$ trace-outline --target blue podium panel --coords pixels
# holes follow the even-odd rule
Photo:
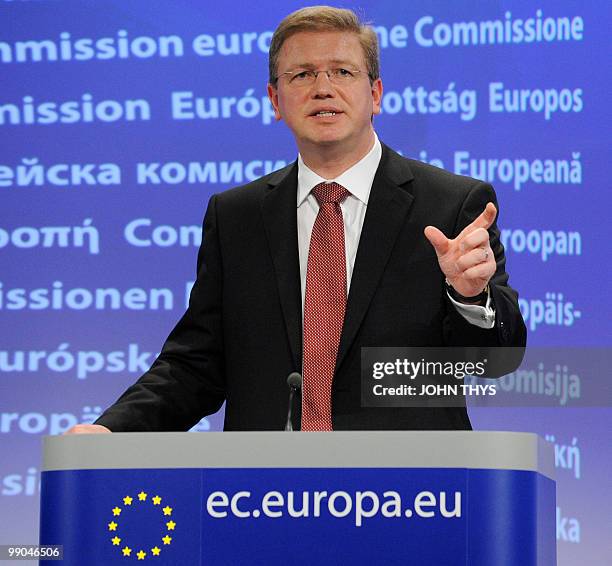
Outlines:
[[[42,475],[41,544],[63,544],[65,565],[106,565],[145,561],[157,564],[394,564],[546,566],[555,565],[555,481],[537,469],[450,467],[451,460],[436,456],[438,466],[402,466],[386,461],[383,453],[394,447],[385,437],[400,438],[393,432],[365,437],[362,454],[346,466],[337,466],[337,458],[324,467],[313,454],[313,465],[303,466],[304,455],[293,467],[291,449],[284,466],[266,465],[266,454],[253,459],[252,465],[237,466],[238,454],[210,466],[153,468],[144,468],[48,469]],[[407,460],[422,461],[422,439],[411,447],[405,440],[393,449],[410,452]],[[281,453],[292,445],[300,449],[300,440],[287,445],[287,436],[300,439],[306,434],[276,435]],[[251,434],[249,442],[272,449],[269,434]],[[333,433],[324,442],[341,445],[344,434]],[[204,443],[201,447],[211,461],[216,451]],[[227,438],[227,451],[234,450],[232,434],[219,433]],[[466,433],[472,436],[467,458],[479,433]],[[456,440],[456,433],[437,433],[437,439],[449,434]],[[353,452],[360,444],[355,440],[350,448]],[[316,445],[302,446],[307,453]],[[359,433],[346,433],[358,440]]]

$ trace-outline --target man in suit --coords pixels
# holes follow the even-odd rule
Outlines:
[[[497,213],[494,193],[490,185],[401,157],[377,139],[371,120],[380,110],[383,89],[378,66],[378,47],[374,30],[361,24],[352,11],[318,7],[296,11],[280,23],[271,42],[268,93],[277,118],[290,127],[300,151],[297,162],[257,181],[212,197],[207,208],[195,282],[188,310],[171,333],[153,367],[92,425],[78,425],[71,432],[185,430],[226,403],[225,430],[281,430],[285,425],[288,390],[285,379],[293,371],[304,372],[303,390],[294,413],[294,427],[306,430],[379,429],[471,429],[465,408],[374,408],[361,406],[360,361],[363,346],[525,346],[526,330],[517,304],[517,295],[507,284],[504,255],[495,221]]]

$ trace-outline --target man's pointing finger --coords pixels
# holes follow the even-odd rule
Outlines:
[[[495,206],[491,201],[486,206],[482,213],[470,224],[462,231],[459,237],[465,237],[473,231],[478,228],[483,228],[488,229],[493,223],[495,219],[497,214],[497,210]]]

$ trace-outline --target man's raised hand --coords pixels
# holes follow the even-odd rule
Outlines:
[[[440,268],[456,292],[465,297],[473,297],[483,292],[496,269],[496,263],[494,255],[490,246],[488,229],[494,222],[497,212],[494,203],[488,203],[483,212],[454,239],[449,239],[438,229],[433,226],[427,226],[424,231],[425,236],[433,246],[437,256]]]

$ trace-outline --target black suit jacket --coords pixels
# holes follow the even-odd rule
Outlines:
[[[294,371],[301,372],[302,348],[302,314],[297,235],[297,163],[244,186],[211,197],[204,221],[204,239],[198,255],[197,278],[191,294],[189,308],[171,333],[151,369],[96,421],[114,431],[159,430],[186,430],[204,416],[216,412],[226,400],[225,430],[283,430],[287,412],[287,376]],[[518,306],[516,293],[507,284],[504,253],[495,223],[488,231],[498,267],[490,286],[496,313],[495,328],[486,331],[467,322],[450,303],[433,248],[423,235],[424,227],[431,224],[453,237],[482,212],[487,202],[497,202],[491,185],[402,157],[384,145],[381,161],[374,179],[354,266],[332,389],[333,429],[471,429],[466,408],[361,408],[360,349],[366,346],[525,345],[526,331]],[[298,405],[293,425],[299,427],[300,409]]]

